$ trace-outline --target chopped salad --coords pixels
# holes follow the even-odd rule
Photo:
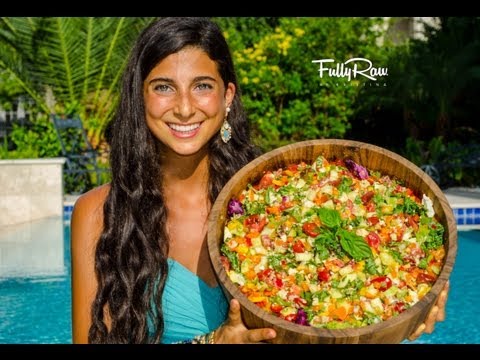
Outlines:
[[[396,180],[366,168],[350,160],[328,160],[321,155],[311,164],[302,162],[264,173],[259,182],[248,185],[238,198],[232,198],[228,205],[228,216],[224,229],[224,240],[221,246],[222,263],[230,279],[248,299],[259,307],[288,321],[303,325],[332,329],[360,327],[384,321],[410,308],[427,294],[440,273],[445,255],[442,224],[436,220],[432,202],[425,194],[419,196]]]

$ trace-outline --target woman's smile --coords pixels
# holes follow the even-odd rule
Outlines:
[[[167,56],[154,67],[144,81],[144,87],[146,118],[147,124],[154,136],[176,154],[185,156],[192,155],[203,149],[213,136],[217,135],[227,114],[226,108],[231,104],[235,91],[235,86],[231,83],[225,85],[218,71],[217,65],[202,49],[194,47],[186,47],[178,52]]]
[[[186,124],[167,123],[167,126],[171,129],[171,133],[175,136],[181,138],[190,138],[195,136],[200,130],[200,128],[203,122],[198,122],[200,123]]]

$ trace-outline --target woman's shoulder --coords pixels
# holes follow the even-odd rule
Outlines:
[[[80,229],[84,230],[89,229],[96,234],[99,232],[103,225],[103,207],[110,189],[110,184],[105,184],[98,187],[94,188],[83,194],[76,200],[73,210],[71,223],[73,231],[75,229]]]
[[[99,207],[103,208],[103,204],[104,204],[109,192],[110,188],[110,184],[106,184],[96,187],[81,195],[76,201],[74,207],[78,210],[79,208],[87,210],[94,210]]]

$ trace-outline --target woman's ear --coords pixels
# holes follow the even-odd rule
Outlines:
[[[225,102],[227,107],[231,105],[235,96],[236,88],[234,84],[230,82],[227,87],[225,93]]]

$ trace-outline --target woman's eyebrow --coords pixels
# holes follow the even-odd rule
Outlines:
[[[199,82],[207,80],[210,81],[216,82],[216,79],[210,76],[204,75],[206,76],[201,76],[195,77],[193,82]]]
[[[172,84],[174,83],[174,80],[169,78],[163,77],[158,77],[151,79],[149,82],[149,84],[151,84],[155,82],[162,82]]]
[[[174,84],[175,82],[173,79],[165,77],[155,77],[149,81],[149,85],[150,84],[157,82],[162,82],[170,84]],[[211,76],[205,75],[201,76],[198,76],[193,79],[192,83],[204,81],[210,81],[217,82],[217,80]]]

